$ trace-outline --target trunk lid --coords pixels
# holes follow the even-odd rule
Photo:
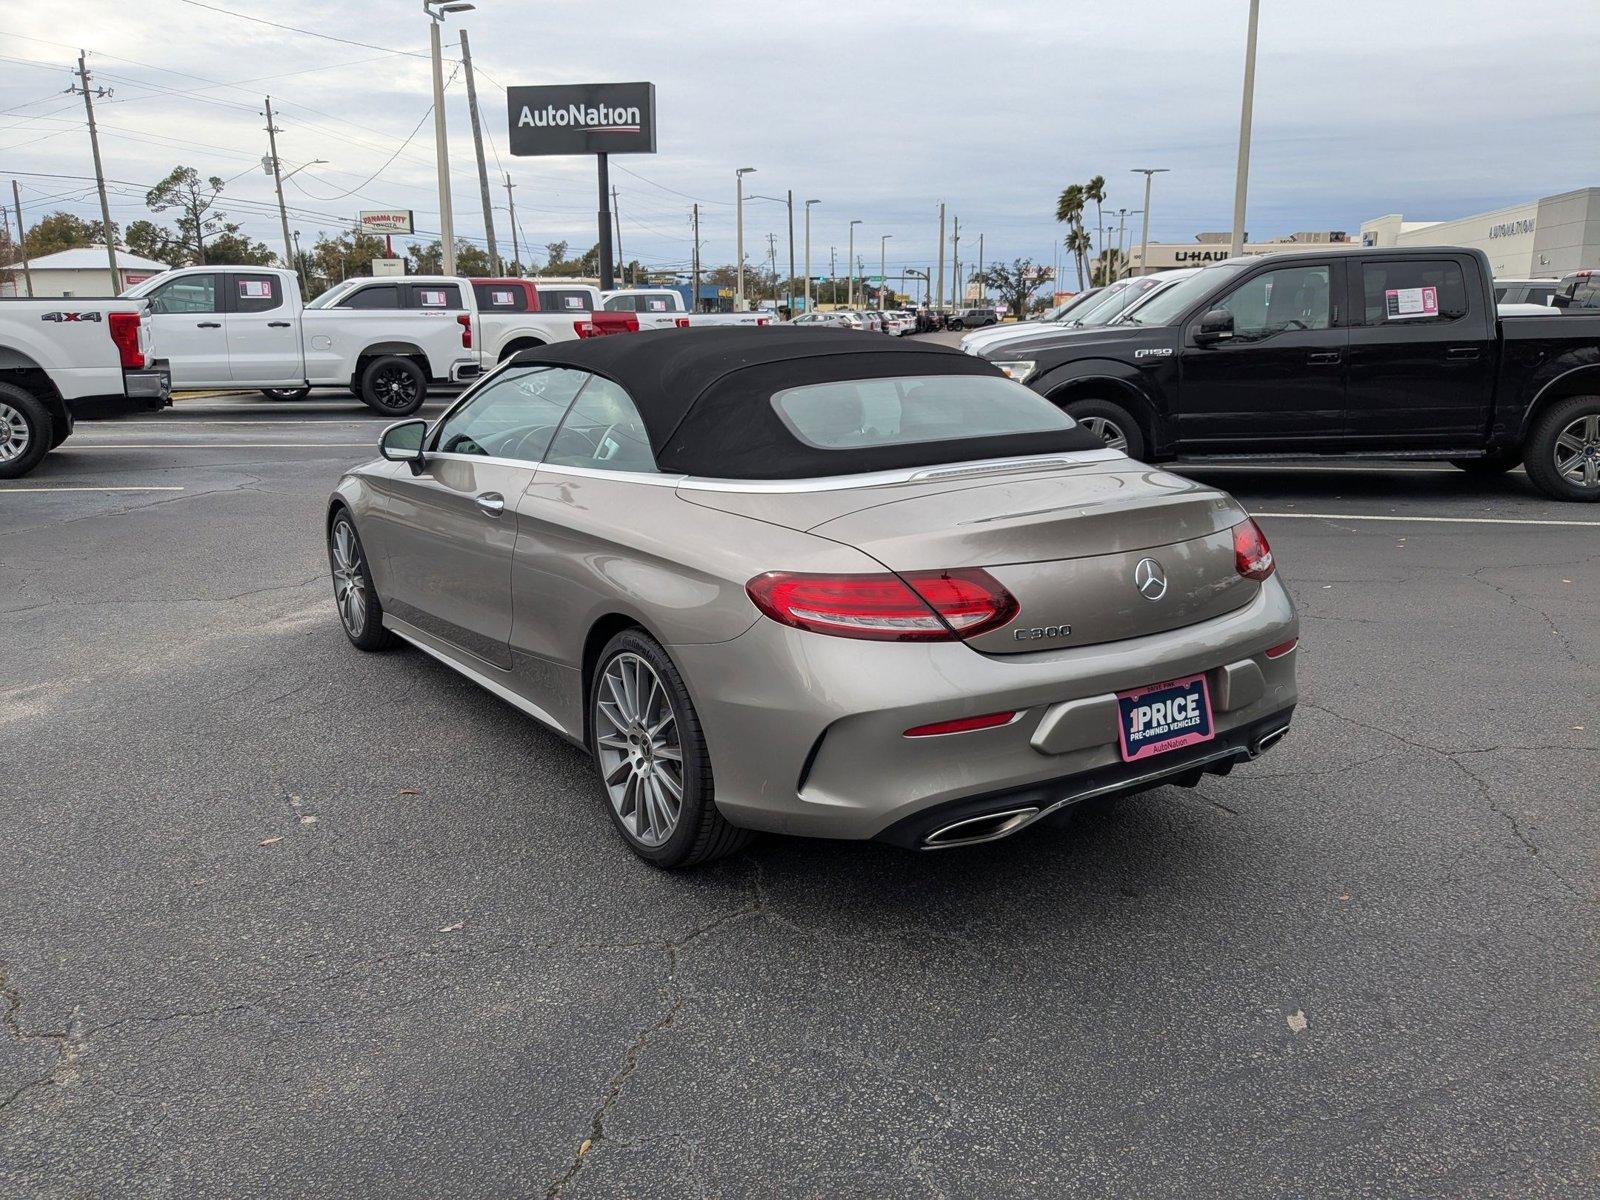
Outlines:
[[[727,492],[684,494],[684,498],[809,532],[857,548],[899,573],[980,566],[1008,589],[1021,606],[1011,623],[968,640],[973,649],[992,654],[1029,653],[1145,636],[1216,617],[1249,603],[1260,586],[1236,572],[1231,529],[1247,515],[1226,495],[1202,484],[1122,458],[1030,473],[922,479],[909,484],[795,493]],[[1135,577],[1145,559],[1152,560],[1166,588]]]

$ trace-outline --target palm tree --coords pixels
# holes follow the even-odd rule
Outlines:
[[[1097,218],[1097,242],[1104,258],[1105,238],[1101,208],[1106,196],[1106,181],[1102,175],[1097,175],[1081,188],[1084,202],[1092,201],[1096,204]]]
[[[1078,288],[1081,292],[1085,286],[1085,269],[1086,255],[1092,248],[1088,233],[1081,226],[1074,228],[1065,240],[1065,247],[1075,256],[1077,269]]]
[[[1073,183],[1062,191],[1059,198],[1056,213],[1056,220],[1076,226],[1080,223],[1086,200],[1083,185]]]

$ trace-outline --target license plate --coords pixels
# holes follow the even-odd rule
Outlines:
[[[1123,760],[1130,762],[1211,740],[1215,735],[1206,678],[1203,674],[1118,693],[1120,750]]]

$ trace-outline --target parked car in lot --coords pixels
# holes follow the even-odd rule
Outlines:
[[[1560,281],[1554,278],[1538,279],[1504,279],[1496,278],[1493,282],[1493,299],[1498,306],[1511,304],[1548,306],[1550,298],[1558,288]]]
[[[1561,279],[1550,300],[1552,306],[1564,310],[1600,310],[1600,271],[1585,269],[1569,273]]]
[[[763,326],[775,322],[775,315],[770,312],[694,313],[687,311],[682,294],[676,289],[629,289],[602,293],[603,309],[609,313],[635,313],[640,329],[691,328],[731,325]]]
[[[916,332],[916,315],[908,310],[891,310],[885,314],[890,325],[889,332],[894,335],[902,337]]]
[[[846,313],[831,312],[812,312],[800,314],[787,324],[795,326],[853,328]]]
[[[483,363],[497,363],[518,352],[554,342],[639,331],[640,321],[632,314],[604,312],[585,307],[575,311],[563,304],[558,310],[553,302],[571,294],[564,289],[541,300],[541,290],[532,279],[514,278],[473,278],[472,289],[478,312]],[[576,293],[584,305],[598,304],[600,295],[597,289],[583,288]]]
[[[987,305],[964,305],[953,308],[948,315],[947,322],[948,328],[955,330],[995,325],[999,320],[997,308]]]
[[[1074,308],[1060,320],[1046,325],[1025,324],[997,327],[969,334],[961,341],[960,348],[969,354],[987,353],[1006,344],[1024,341],[1041,334],[1099,328],[1124,321],[1143,304],[1180,280],[1196,273],[1200,268],[1181,268],[1144,277],[1116,282],[1101,290],[1082,305]]]
[[[1470,472],[1492,475],[1524,463],[1531,480],[1548,495],[1567,500],[1600,500],[1600,314],[1498,317],[1486,257],[1479,251],[1443,247],[1334,250],[1233,259],[1203,268],[1127,314],[1127,320],[1090,331],[1051,332],[989,348],[983,355],[1131,455],[1151,461],[1218,455],[1376,455],[1447,460]]]
[[[148,300],[155,337],[171,367],[173,388],[252,387],[281,398],[302,395],[312,386],[346,386],[377,412],[403,416],[421,405],[431,384],[461,383],[479,374],[479,353],[474,342],[474,303],[470,283],[460,278],[436,276],[350,280],[306,305],[295,272],[265,267],[192,267],[163,273],[125,292],[126,297]]]
[[[1295,702],[1296,617],[1262,532],[1225,493],[1133,462],[979,358],[924,343],[855,338],[835,329],[665,331],[556,345],[520,354],[474,386],[437,421],[405,420],[384,431],[380,460],[346,474],[329,501],[326,530],[337,608],[349,640],[364,651],[408,641],[590,751],[611,821],[633,852],[665,868],[691,865],[733,851],[755,830],[880,841],[927,851],[1001,839],[1076,801],[1221,774],[1260,755],[1287,732]]]
[[[141,410],[158,410],[170,403],[171,379],[166,362],[155,357],[149,304],[143,300],[69,297],[0,299],[0,480],[24,476],[72,434],[78,416],[113,416]]]
[[[1018,335],[1022,331],[1040,331],[1040,326],[1048,328],[1073,320],[1076,316],[1088,311],[1090,302],[1103,292],[1103,288],[1097,287],[1084,290],[1065,302],[1050,309],[1031,320],[993,326],[967,333],[959,343],[961,350],[970,353],[976,353],[988,344],[996,339]]]

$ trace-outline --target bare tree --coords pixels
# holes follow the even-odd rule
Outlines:
[[[203,180],[192,167],[179,166],[147,193],[146,202],[151,211],[159,213],[172,209],[178,210],[176,221],[180,244],[192,252],[196,266],[207,264],[206,241],[208,237],[226,232],[226,224],[221,214],[211,214],[224,186],[224,181],[215,175]]]

